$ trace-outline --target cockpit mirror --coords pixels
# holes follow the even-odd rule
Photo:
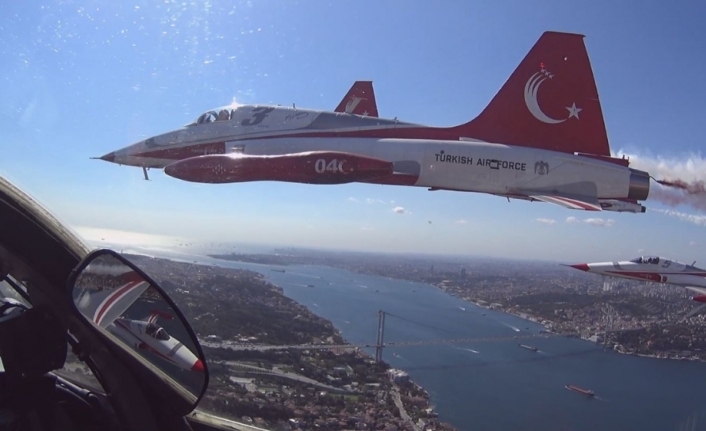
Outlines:
[[[192,394],[197,403],[207,388],[208,374],[204,354],[193,331],[182,314],[160,286],[134,265],[118,254],[110,250],[99,250],[91,253],[85,258],[69,279],[69,289],[77,312],[97,330],[120,346],[165,374],[171,380]]]

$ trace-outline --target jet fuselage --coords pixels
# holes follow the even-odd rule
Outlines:
[[[163,168],[176,161],[209,154],[281,155],[315,151],[333,151],[365,156],[393,162],[396,175],[369,183],[410,185],[439,189],[488,193],[531,200],[536,195],[593,196],[601,200],[618,199],[645,200],[649,189],[649,179],[646,173],[628,168],[625,163],[555,151],[467,140],[448,129],[428,127],[391,120],[330,112],[289,108],[244,105],[228,110],[228,119],[193,124],[146,140],[103,157],[115,163],[142,167]],[[420,136],[434,136],[440,139],[416,139],[394,136]],[[578,207],[586,203],[579,201]]]

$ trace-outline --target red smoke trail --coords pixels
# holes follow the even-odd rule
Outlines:
[[[659,180],[655,179],[656,182],[660,184],[665,186],[677,188],[682,190],[691,195],[706,195],[706,184],[702,181],[697,181],[690,183],[680,180]]]
[[[673,207],[680,205],[687,205],[706,213],[706,182],[699,180],[689,183],[682,180],[659,180],[652,178],[659,184],[665,186],[665,188],[652,188],[649,195],[650,200],[651,198]]]

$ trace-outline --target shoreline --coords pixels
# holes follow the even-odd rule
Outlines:
[[[488,305],[479,304],[478,302],[455,295],[443,289],[439,286],[428,284],[431,286],[438,289],[447,294],[453,297],[474,305],[482,309],[494,311],[517,317],[543,326],[545,330],[539,333],[554,337],[559,336],[569,338],[575,338],[595,344],[597,346],[601,346],[608,347],[600,343],[589,339],[575,333],[559,333],[551,329],[547,329],[547,325],[541,322],[540,319],[527,313],[518,314],[505,309],[492,308]],[[702,362],[706,363],[706,359],[702,359],[697,357],[679,357],[662,356],[658,353],[651,354],[641,353],[626,350],[619,344],[614,344],[608,349],[619,354],[630,356],[663,360],[688,361],[693,362]],[[555,323],[544,319],[553,325]],[[541,339],[541,334],[536,337]]]
[[[437,289],[450,296],[483,309],[494,311],[519,318],[542,326],[544,332],[540,332],[537,337],[548,336],[561,336],[569,338],[575,338],[595,344],[597,346],[601,346],[602,344],[584,337],[577,333],[563,333],[557,332],[553,329],[548,329],[549,324],[554,325],[555,323],[546,319],[544,321],[549,322],[548,324],[542,323],[538,317],[525,313],[516,313],[503,308],[499,308],[493,307],[485,301],[486,305],[481,304],[472,300],[454,294],[443,288],[443,286],[417,280],[412,280],[405,278],[357,271],[344,266],[323,265],[321,264],[312,263],[301,265],[320,266],[346,270],[351,273],[362,275],[380,277],[388,279],[422,284]],[[696,362],[706,362],[706,358],[702,359],[697,357],[671,356],[664,352],[648,353],[642,353],[626,350],[621,344],[613,344],[609,350],[624,355],[664,360],[672,360]],[[290,266],[290,264],[285,265],[272,263],[268,264],[230,259],[208,255],[210,259],[266,266],[272,265],[281,266]]]
[[[229,261],[261,267],[257,269],[247,269],[255,274],[265,282],[277,288],[282,295],[302,306],[307,308],[313,314],[329,322],[335,332],[335,337],[339,338],[345,346],[354,344],[343,336],[343,328],[337,327],[334,322],[319,314],[313,309],[308,306],[285,294],[285,289],[269,278],[269,274],[272,264],[253,262],[243,262],[216,258],[212,256],[191,255],[180,257],[169,256],[158,253],[126,253],[154,259],[166,259],[179,263],[201,265],[224,268],[216,262],[203,260],[208,259]],[[398,394],[404,390],[405,394],[409,389],[416,390],[422,393],[425,400],[425,406],[407,405],[401,400],[402,411],[413,411],[419,409],[424,412],[426,417],[436,421],[445,429],[458,429],[452,424],[444,421],[432,406],[431,396],[428,391],[409,377],[408,384],[398,387]],[[350,347],[351,351],[362,357],[372,360],[373,356],[362,348],[358,347]],[[392,384],[396,385],[388,373],[396,368],[382,359],[382,363],[387,369],[386,373]],[[410,421],[412,427],[417,429],[416,422]],[[408,376],[407,371],[402,370]]]

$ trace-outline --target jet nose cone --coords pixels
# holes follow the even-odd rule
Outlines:
[[[569,265],[573,268],[578,269],[584,271],[589,271],[590,268],[589,268],[588,264],[584,263],[580,264]]]
[[[203,362],[199,359],[197,359],[197,360],[194,364],[191,369],[191,371],[202,372],[204,372],[204,366]]]
[[[110,162],[114,162],[116,157],[115,152],[111,152],[109,153],[104,155],[98,158],[98,159]]]

